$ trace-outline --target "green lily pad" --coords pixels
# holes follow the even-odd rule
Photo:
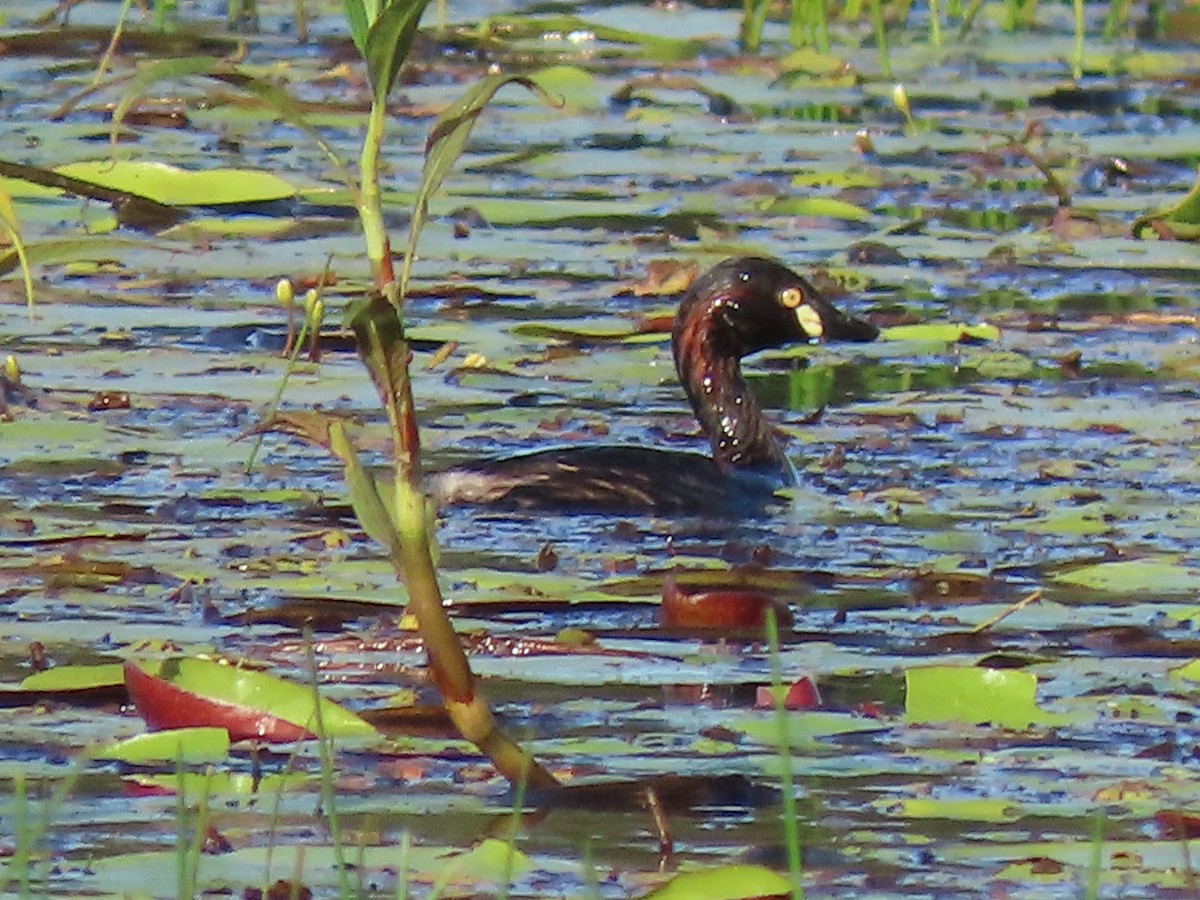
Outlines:
[[[872,803],[876,810],[885,814],[917,819],[950,819],[967,821],[1000,823],[1015,821],[1022,816],[1021,806],[1007,799],[993,798],[944,799],[925,797],[892,800],[879,800]]]
[[[227,758],[230,746],[229,732],[225,728],[213,727],[193,727],[142,734],[108,746],[94,754],[94,759],[117,760],[134,764],[170,761],[192,764],[217,762]]]
[[[919,340],[926,341],[939,341],[947,343],[960,343],[968,341],[998,341],[1001,336],[1000,328],[987,323],[972,325],[953,323],[927,323],[925,324],[891,326],[882,330],[879,338],[885,341]]]
[[[1157,595],[1200,592],[1200,571],[1185,565],[1177,559],[1166,557],[1149,557],[1135,560],[1119,560],[1094,564],[1053,573],[1050,578],[1058,583],[1117,593]]]
[[[97,160],[66,164],[55,169],[60,173],[111,189],[126,192],[172,206],[204,206],[264,202],[288,198],[296,195],[296,187],[271,172],[245,169],[217,168],[194,171],[159,162]]]
[[[791,884],[785,876],[763,866],[749,865],[733,865],[716,868],[709,868],[678,874],[663,887],[647,895],[643,900],[742,900],[746,898],[764,898],[791,895]]]
[[[273,740],[296,740],[315,732],[319,728],[313,688],[256,671],[201,658],[179,657],[153,662],[129,661],[125,667],[126,684],[140,714],[152,728],[161,729],[215,725],[228,729],[235,738],[258,736]],[[368,722],[330,700],[320,697],[320,723],[328,736],[359,738],[378,737],[378,732]]]
[[[119,663],[73,666],[58,666],[27,676],[20,684],[21,690],[38,691],[67,691],[119,685],[124,683],[123,665]]]
[[[951,721],[972,724],[988,723],[1003,728],[1024,729],[1036,723],[1048,723],[1062,719],[1040,709],[1036,702],[1037,676],[1027,671],[964,666],[934,666],[914,666],[906,670],[906,718],[910,723],[919,724]]]
[[[873,216],[870,211],[853,203],[835,198],[821,197],[790,197],[768,200],[763,206],[763,211],[775,215],[783,215],[824,218],[856,222],[869,222]]]

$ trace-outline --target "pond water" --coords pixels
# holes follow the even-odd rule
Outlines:
[[[927,331],[863,346],[808,347],[759,355],[747,366],[805,482],[774,515],[746,522],[444,511],[438,526],[444,593],[465,632],[552,639],[566,627],[586,629],[604,653],[473,643],[472,661],[505,724],[564,780],[684,774],[746,778],[669,817],[675,854],[664,862],[652,818],[640,809],[558,808],[519,837],[520,862],[505,878],[473,848],[513,806],[506,784],[445,729],[389,728],[387,745],[344,750],[333,767],[339,828],[364,894],[427,893],[443,875],[457,895],[565,896],[639,897],[678,871],[743,860],[786,869],[778,794],[781,735],[755,693],[772,679],[765,645],[661,630],[655,618],[667,571],[736,571],[789,601],[796,621],[777,658],[789,682],[806,675],[821,687],[822,710],[790,715],[808,896],[1060,895],[1151,896],[1194,886],[1187,851],[1163,816],[1196,805],[1194,623],[1200,580],[1195,244],[1131,236],[1136,218],[1179,201],[1192,185],[1200,155],[1194,48],[1132,38],[1100,39],[1106,8],[1089,7],[1083,90],[1070,89],[1070,8],[1041,7],[1036,29],[1005,33],[1001,8],[986,3],[969,33],[932,48],[922,12],[892,34],[887,78],[868,23],[835,24],[832,71],[822,58],[787,58],[786,26],[770,24],[762,56],[736,51],[737,11],[679,6],[586,6],[574,31],[524,9],[530,32],[478,35],[472,25],[500,9],[483,3],[448,11],[464,28],[423,38],[397,98],[384,152],[393,242],[400,247],[433,118],[481,74],[551,66],[561,109],[509,87],[486,113],[423,234],[407,314],[427,465],[557,443],[600,441],[703,448],[673,372],[667,335],[638,327],[673,310],[675,295],[640,294],[653,263],[706,265],[743,252],[775,256],[816,279],[848,310],[881,324],[994,324],[998,339],[960,342]],[[272,172],[288,185],[285,197],[222,205],[187,199],[179,224],[146,230],[117,222],[111,204],[4,178],[34,264],[36,300],[30,313],[12,258],[0,287],[0,350],[19,361],[26,393],[9,390],[0,443],[0,676],[7,688],[0,732],[0,852],[15,853],[18,829],[49,822],[28,886],[5,868],[9,889],[52,895],[176,896],[176,864],[192,823],[173,792],[208,793],[208,821],[229,846],[201,856],[196,889],[220,893],[295,878],[323,897],[344,893],[320,799],[317,749],[260,753],[241,746],[210,768],[82,762],[82,753],[146,729],[118,695],[29,703],[15,689],[36,666],[105,663],[171,651],[252,659],[291,681],[307,681],[311,648],[326,696],[379,716],[406,689],[434,704],[389,564],[351,519],[338,466],[318,451],[270,436],[249,473],[246,431],[262,420],[285,372],[277,279],[316,280],[329,260],[328,323],[369,281],[353,209],[330,163],[306,136],[227,86],[193,79],[155,85],[110,146],[110,114],[124,87],[84,94],[118,8],[80,3],[63,32],[31,24],[49,5],[8,12],[0,65],[0,160],[49,168],[87,161],[100,181],[111,159]],[[159,57],[246,50],[245,65],[288,84],[338,153],[355,159],[369,95],[336,7],[311,9],[311,42],[295,41],[291,4],[265,3],[259,34],[228,34],[213,3],[180,5],[181,44],[158,44],[140,22],[113,65],[118,76]],[[1037,710],[1020,725],[926,722],[906,705],[906,673],[933,664],[1035,674]],[[371,458],[387,453],[375,394],[356,356],[333,337],[319,363],[299,363],[282,406],[349,413]],[[1036,589],[1042,598],[980,633],[972,631]],[[907,123],[891,98],[896,81],[906,86],[915,119]],[[633,30],[627,42],[595,35],[600,25]]]

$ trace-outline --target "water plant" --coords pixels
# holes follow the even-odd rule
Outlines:
[[[431,675],[459,732],[481,750],[514,785],[525,778],[532,788],[556,787],[558,782],[499,728],[481,693],[445,608],[434,560],[432,525],[435,512],[422,491],[419,436],[409,373],[409,347],[404,334],[403,301],[429,199],[440,186],[464,148],[481,111],[503,86],[515,83],[541,93],[535,81],[519,75],[489,75],[475,84],[437,119],[427,143],[422,178],[414,206],[402,272],[396,277],[391,240],[384,222],[380,185],[380,155],[386,132],[388,99],[409,53],[428,0],[393,0],[381,3],[347,0],[344,8],[352,39],[366,64],[372,98],[355,178],[283,89],[221,60],[203,58],[154,62],[135,77],[114,114],[114,132],[139,95],[161,78],[197,75],[213,78],[256,96],[313,137],[338,168],[352,193],[367,251],[373,288],[367,297],[348,306],[345,319],[386,412],[392,443],[392,482],[390,496],[383,496],[365,469],[342,422],[317,415],[280,415],[265,426],[320,445],[342,461],[352,505],[366,532],[382,544],[408,595],[408,608],[417,620],[427,649]],[[307,326],[320,319],[319,294],[307,304]],[[290,287],[280,287],[280,300],[289,300]]]

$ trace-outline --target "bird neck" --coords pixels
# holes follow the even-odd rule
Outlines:
[[[762,469],[791,473],[791,467],[753,392],[743,376],[740,365],[741,352],[719,337],[711,311],[679,324],[674,334],[673,347],[677,371],[702,430],[711,441],[713,458],[723,471]]]

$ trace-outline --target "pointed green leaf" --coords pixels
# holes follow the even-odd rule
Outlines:
[[[401,441],[405,419],[404,400],[408,375],[408,345],[404,338],[402,325],[396,308],[382,296],[374,295],[364,303],[348,306],[346,318],[355,335],[358,352],[372,379],[388,414],[394,440]]]
[[[289,93],[277,84],[241,71],[222,58],[200,57],[178,58],[149,64],[139,71],[122,97],[113,113],[111,138],[115,144],[121,122],[133,104],[152,87],[162,80],[192,76],[203,76],[235,87],[257,98],[290,124],[306,133],[333,164],[353,195],[357,193],[357,185],[344,162],[334,149],[308,121],[304,112]]]
[[[361,526],[368,535],[390,551],[393,558],[399,559],[400,549],[398,534],[387,504],[383,501],[375,481],[362,464],[354,447],[346,435],[344,426],[339,422],[333,424],[330,429],[331,450],[343,461],[344,475],[350,495],[352,507]]]
[[[1134,238],[1141,238],[1145,230],[1151,227],[1152,222],[1162,222],[1176,240],[1200,240],[1200,177],[1189,192],[1178,202],[1172,206],[1141,216],[1131,225],[1131,233]]]
[[[111,122],[110,139],[114,146],[117,142],[122,123],[130,108],[156,84],[165,80],[207,75],[229,68],[228,62],[221,57],[194,57],[170,58],[152,62],[139,68],[135,76],[130,81],[113,111]]]
[[[361,56],[366,57],[367,37],[371,22],[368,18],[367,11],[362,0],[343,0],[343,9],[352,39]]]
[[[384,104],[399,72],[410,51],[420,19],[430,0],[394,0],[371,25],[366,40],[364,55],[377,104]]]
[[[427,217],[430,198],[441,186],[454,164],[461,155],[481,112],[501,88],[510,83],[517,83],[544,97],[549,104],[555,105],[557,101],[530,78],[511,75],[491,75],[480,80],[438,118],[427,140],[422,178],[414,204],[407,247],[400,279],[400,297],[405,296],[420,232]]]
[[[27,307],[32,312],[34,301],[34,292],[31,265],[21,233],[19,221],[11,198],[6,192],[0,191],[0,219],[6,230],[22,271],[27,301]]]

